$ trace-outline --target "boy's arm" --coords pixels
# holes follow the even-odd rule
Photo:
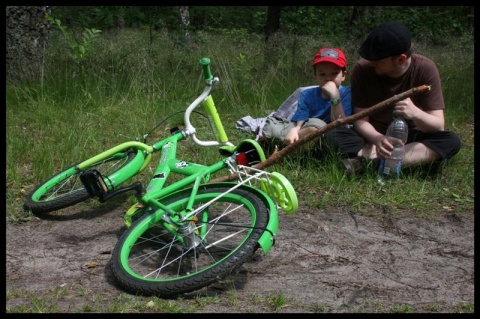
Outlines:
[[[339,89],[333,81],[329,81],[322,86],[322,92],[329,97],[331,102],[330,113],[330,120],[333,121],[339,118],[345,118],[346,116],[344,110],[342,98]]]

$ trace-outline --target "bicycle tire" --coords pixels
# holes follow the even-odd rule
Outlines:
[[[47,179],[40,184],[33,190],[27,196],[23,206],[25,210],[28,210],[35,214],[47,213],[74,205],[84,201],[90,198],[89,194],[80,180],[79,176],[82,171],[89,169],[96,169],[102,173],[102,175],[107,176],[122,169],[126,165],[132,161],[141,151],[136,152],[130,149],[119,153],[107,159],[92,165],[82,170],[77,169],[77,165],[71,166]]]
[[[173,297],[200,289],[228,275],[239,267],[259,248],[258,240],[265,230],[269,217],[269,212],[262,199],[255,194],[244,189],[236,188],[212,203],[194,218],[196,232],[204,226],[209,229],[196,247],[185,250],[183,244],[173,235],[161,225],[162,215],[160,210],[147,213],[134,222],[118,241],[112,254],[112,271],[118,283],[125,291],[138,295],[166,297]],[[229,190],[228,185],[211,188],[201,188],[194,199],[194,208],[207,202]],[[182,209],[189,202],[189,191],[169,200],[164,204],[173,209]]]

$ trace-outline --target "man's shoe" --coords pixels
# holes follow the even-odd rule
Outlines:
[[[363,158],[359,157],[355,157],[357,158],[347,158],[342,160],[342,164],[343,164],[347,176],[353,176],[362,174],[364,171],[363,162]]]

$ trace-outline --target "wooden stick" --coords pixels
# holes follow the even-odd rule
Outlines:
[[[366,116],[384,109],[388,106],[407,98],[415,94],[427,92],[431,89],[432,86],[422,85],[396,95],[372,106],[360,112],[344,118],[340,118],[316,130],[316,131],[305,136],[293,143],[288,145],[279,151],[275,151],[271,156],[264,161],[253,166],[252,168],[261,169],[281,161],[288,154],[296,150],[301,146],[319,137],[326,132],[338,127],[351,123]],[[238,174],[232,174],[211,180],[210,182],[232,181],[238,178]]]

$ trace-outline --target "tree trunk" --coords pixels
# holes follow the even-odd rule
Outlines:
[[[275,54],[276,50],[275,43],[275,35],[279,34],[280,25],[280,21],[281,7],[279,6],[268,6],[267,13],[267,18],[264,30],[265,34],[264,35],[265,42],[264,55],[264,59],[263,68],[266,69],[273,64],[271,60],[275,60]]]
[[[45,18],[45,14],[50,13],[50,8],[46,6],[6,6],[6,75],[7,83],[16,83],[24,81],[38,81],[44,76],[43,71],[44,51],[47,40],[50,27],[50,23]]]
[[[183,29],[183,38],[186,43],[189,44],[191,39],[189,31],[190,27],[190,22],[189,7],[187,6],[180,6],[180,26],[182,31]]]
[[[118,31],[123,31],[125,27],[125,7],[121,6],[120,6],[116,12],[116,17],[117,23],[116,23]]]
[[[280,20],[281,6],[268,6],[267,13],[267,19],[265,27],[265,42],[268,42],[268,40],[270,36],[278,31],[280,27]]]

